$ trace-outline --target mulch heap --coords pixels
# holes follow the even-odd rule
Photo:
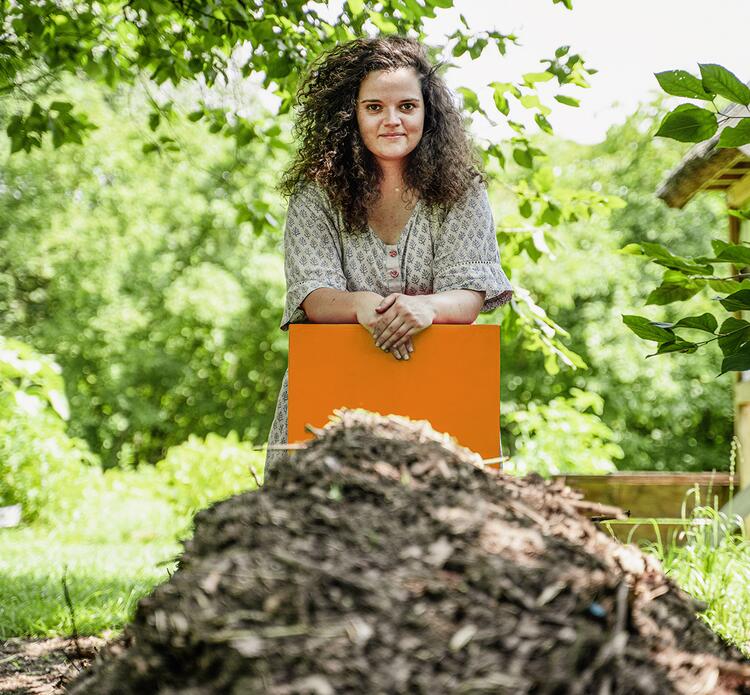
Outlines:
[[[70,694],[239,694],[308,695],[409,693],[478,695],[487,693],[700,695],[750,692],[750,663],[694,616],[700,607],[666,578],[656,560],[610,538],[581,513],[577,494],[533,476],[521,479],[482,469],[479,458],[423,423],[353,411],[340,411],[338,420],[316,433],[317,438],[278,469],[263,490],[234,497],[197,515],[195,533],[172,579],[143,600],[123,639],[71,686]]]

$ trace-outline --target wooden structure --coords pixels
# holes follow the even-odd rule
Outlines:
[[[414,350],[409,361],[401,361],[375,347],[372,339],[362,327],[356,324],[294,324],[290,326],[288,440],[292,444],[312,437],[306,426],[322,427],[336,408],[362,408],[383,414],[394,414],[429,420],[435,430],[448,433],[485,459],[498,459],[500,453],[500,327],[495,325],[435,325],[413,337]]]
[[[585,499],[603,505],[617,507],[625,511],[629,518],[624,520],[609,520],[603,523],[614,536],[623,541],[667,541],[672,533],[679,533],[692,524],[691,515],[696,506],[709,506],[715,509],[723,507],[730,499],[738,483],[736,476],[732,478],[726,473],[700,472],[696,473],[680,472],[630,472],[625,471],[604,475],[559,475],[554,478],[581,492]]]
[[[729,209],[740,209],[750,202],[750,145],[733,148],[716,148],[721,130],[710,139],[691,148],[681,162],[669,175],[657,192],[657,196],[666,202],[670,207],[681,208],[700,191],[724,191]],[[740,445],[738,465],[740,488],[750,487],[750,372],[737,373],[734,389],[735,433]],[[720,127],[735,126],[743,116],[748,117],[748,109],[740,105],[733,105],[724,111],[730,117]],[[729,215],[728,236],[730,243],[737,244],[741,239],[741,218]],[[732,275],[736,275],[742,270],[732,266]]]

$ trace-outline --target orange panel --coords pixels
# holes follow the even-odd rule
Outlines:
[[[371,336],[359,324],[294,324],[290,327],[288,440],[294,442],[312,438],[305,428],[306,423],[319,428],[326,423],[333,410],[340,407],[362,408],[383,414],[399,414],[415,419],[428,419],[436,431],[449,432],[463,445],[477,452],[485,459],[500,456],[500,327],[492,325],[433,325],[413,338],[414,351],[409,361],[401,361],[375,347]]]

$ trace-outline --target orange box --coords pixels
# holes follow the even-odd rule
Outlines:
[[[288,437],[289,444],[312,438],[304,425],[323,426],[336,407],[362,408],[383,414],[397,414],[412,418],[429,420],[435,430],[449,433],[461,443],[486,459],[500,456],[500,327],[493,325],[434,325],[413,337],[414,350],[409,361],[399,360],[375,347],[372,337],[358,324],[294,324],[290,326]]]

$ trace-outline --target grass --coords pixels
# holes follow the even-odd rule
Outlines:
[[[715,632],[734,644],[750,657],[750,541],[743,526],[738,530],[732,530],[725,517],[712,507],[697,507],[692,517],[704,523],[686,527],[684,539],[680,543],[673,537],[668,543],[656,542],[646,548],[659,558],[667,574],[687,593],[706,604],[706,609],[698,614]]]
[[[179,543],[172,539],[162,539],[145,542],[89,542],[59,535],[43,528],[0,529],[0,639],[21,636],[48,637],[73,634],[71,615],[66,603],[63,587],[64,575],[74,610],[77,632],[82,635],[93,635],[120,630],[131,619],[138,601],[158,584],[167,580],[174,567],[174,559],[181,549]]]
[[[205,441],[194,438],[172,450],[162,463],[135,469],[102,471],[92,470],[84,485],[61,496],[55,513],[24,527],[0,530],[0,638],[70,636],[73,632],[72,616],[64,595],[63,576],[67,586],[79,635],[100,635],[119,631],[132,619],[138,600],[170,577],[182,548],[181,540],[191,535],[193,513],[213,502],[256,486],[247,466],[254,466],[256,477],[262,473],[263,455],[237,440],[236,435],[223,438],[210,434]]]

